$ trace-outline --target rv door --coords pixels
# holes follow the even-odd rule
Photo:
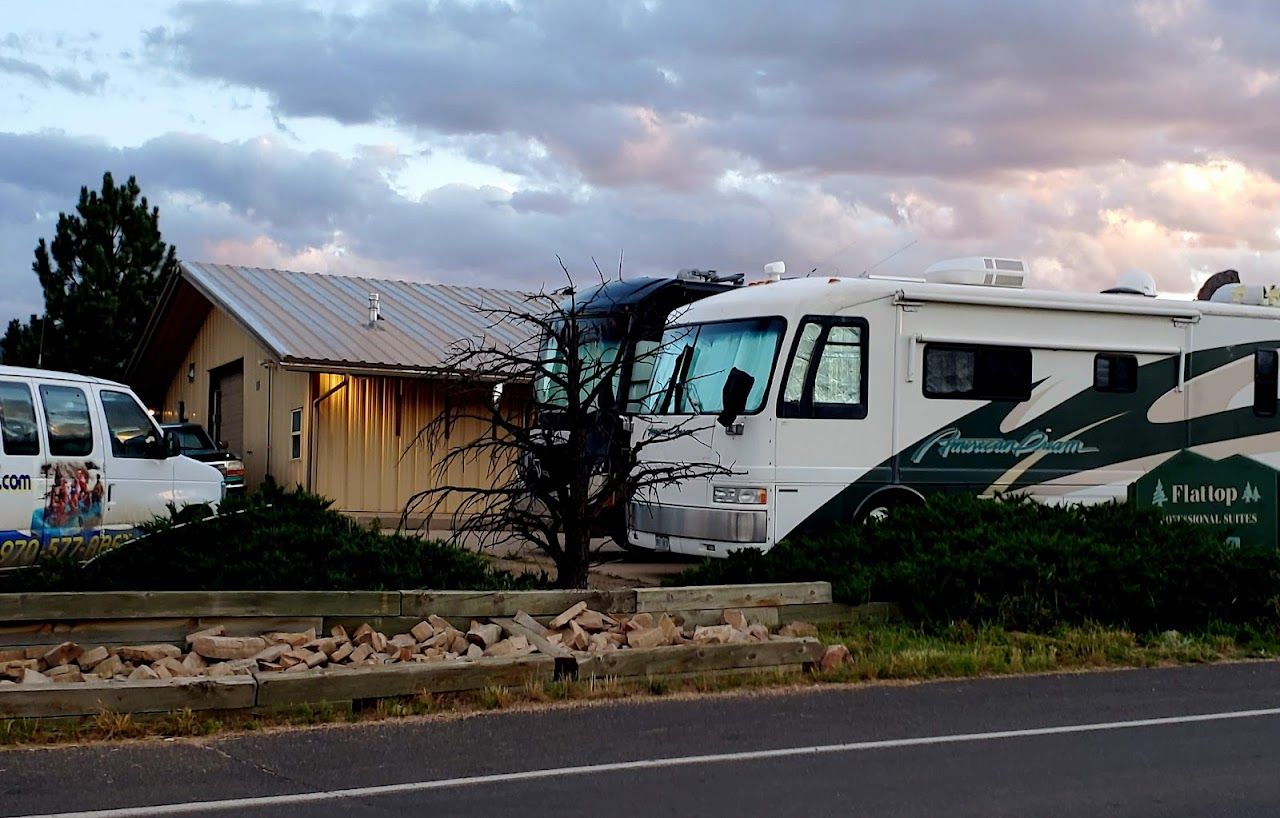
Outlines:
[[[777,454],[777,534],[779,538],[816,515],[841,520],[851,517],[855,508],[841,509],[830,506],[846,488],[860,480],[866,483],[871,476],[882,484],[888,480],[888,473],[869,475],[868,471],[886,459],[884,428],[873,428],[869,419],[869,323],[861,317],[808,315],[798,325],[782,380],[778,405]]]

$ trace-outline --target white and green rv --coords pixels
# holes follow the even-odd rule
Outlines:
[[[1094,502],[1124,498],[1134,482],[1185,449],[1215,461],[1241,454],[1270,467],[1280,467],[1280,419],[1277,415],[1277,351],[1280,347],[1280,289],[1228,284],[1204,302],[1159,298],[1143,276],[1101,295],[1023,289],[1027,266],[1019,260],[981,257],[939,263],[915,279],[812,277],[768,282],[710,297],[672,315],[655,369],[646,411],[635,420],[635,435],[681,423],[695,434],[643,449],[644,460],[677,463],[720,463],[733,474],[664,488],[630,502],[628,540],[635,547],[717,556],[740,548],[768,549],[786,535],[875,518],[937,491],[964,491],[986,496],[1016,491],[1046,502]]]

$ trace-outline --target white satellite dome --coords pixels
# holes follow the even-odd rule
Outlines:
[[[1157,297],[1157,288],[1154,278],[1146,271],[1136,268],[1132,268],[1121,275],[1114,286],[1102,292],[1109,294],[1130,294],[1148,297]]]

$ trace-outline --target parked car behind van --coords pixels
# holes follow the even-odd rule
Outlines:
[[[184,422],[160,425],[166,435],[171,435],[176,439],[178,450],[182,455],[213,466],[222,474],[228,491],[244,490],[245,482],[245,472],[244,465],[237,454],[230,452],[222,442],[215,443],[200,423]]]
[[[122,384],[78,375],[34,369],[0,366],[0,567],[23,565],[54,555],[86,559],[136,536],[138,524],[166,513],[168,505],[217,504],[224,495],[223,475],[214,467],[180,455],[175,437],[165,435],[132,391]]]

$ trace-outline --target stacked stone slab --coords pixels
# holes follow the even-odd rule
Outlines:
[[[537,628],[536,634],[508,620],[491,621],[473,620],[465,631],[440,616],[429,616],[402,634],[388,636],[365,622],[350,633],[339,624],[323,635],[313,629],[302,632],[268,632],[253,636],[229,636],[222,625],[187,635],[184,646],[164,644],[83,647],[71,641],[49,647],[0,651],[0,684],[68,684],[87,681],[222,677],[263,672],[297,673],[317,668],[356,668],[404,663],[472,661],[484,657],[521,656],[543,651],[591,653],[686,644],[723,644],[766,641],[775,638],[763,624],[749,624],[741,611],[725,610],[722,624],[689,628],[667,614],[640,613],[625,618],[592,610],[580,601],[543,626],[522,613],[516,618]]]

